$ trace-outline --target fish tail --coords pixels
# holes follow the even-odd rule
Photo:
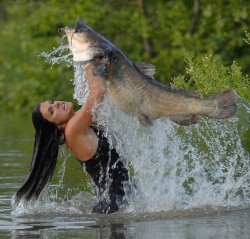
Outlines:
[[[215,101],[216,105],[214,112],[208,115],[207,116],[211,118],[219,119],[223,119],[231,117],[235,115],[237,111],[237,103],[236,105],[237,98],[237,94],[235,90],[231,89],[230,89],[220,93],[217,93],[209,97],[209,99]]]

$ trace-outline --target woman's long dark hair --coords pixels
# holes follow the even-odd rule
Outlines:
[[[33,153],[29,174],[27,178],[25,183],[20,188],[17,192],[15,196],[15,202],[16,202],[22,199],[26,201],[37,199],[45,185],[50,182],[56,166],[59,146],[64,143],[64,135],[62,131],[54,124],[44,119],[40,111],[40,104],[33,109],[32,114],[32,118],[33,124],[35,128],[35,139]]]

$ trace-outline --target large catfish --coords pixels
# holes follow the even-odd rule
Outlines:
[[[128,59],[123,52],[104,37],[86,24],[78,20],[76,24],[75,28],[66,27],[60,30],[66,33],[68,40],[70,49],[72,52],[74,61],[86,63],[91,61],[94,62],[94,74],[98,74],[107,79],[108,83],[107,91],[111,98],[116,104],[120,110],[130,115],[137,116],[140,122],[145,126],[151,125],[153,120],[162,117],[167,117],[178,124],[187,125],[197,123],[199,115],[217,119],[224,119],[234,116],[237,110],[236,100],[237,96],[236,92],[231,89],[203,98],[194,92],[187,90],[181,90],[162,84],[154,79],[155,67],[148,63],[139,62],[135,63]]]

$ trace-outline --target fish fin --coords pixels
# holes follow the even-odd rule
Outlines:
[[[207,98],[216,102],[217,106],[213,113],[207,115],[208,117],[218,119],[223,119],[231,117],[235,115],[237,111],[237,103],[236,105],[237,98],[237,94],[235,90],[231,89],[230,89],[220,93],[217,93]]]
[[[183,126],[187,126],[189,125],[198,123],[198,122],[200,119],[201,118],[197,115],[188,115],[190,116],[181,117],[173,116],[169,117],[170,120],[178,124]]]
[[[107,74],[107,66],[106,68],[107,61],[104,57],[98,56],[100,57],[95,57],[95,58],[89,61],[87,61],[86,60],[85,65],[89,63],[92,63],[93,65],[93,75],[97,76],[101,76],[101,77],[105,78]]]
[[[153,123],[150,119],[150,118],[145,115],[139,115],[138,118],[139,122],[145,127],[150,127],[154,124]]]
[[[93,74],[96,75],[100,76],[104,78],[108,77],[107,76],[107,67],[109,66],[111,57],[112,57],[113,51],[109,50],[111,49],[106,49],[105,51],[98,55],[97,55],[90,61],[88,61],[93,63]]]
[[[156,71],[156,67],[152,64],[147,62],[135,62],[134,65],[138,70],[147,76],[153,79],[154,79],[154,75]]]

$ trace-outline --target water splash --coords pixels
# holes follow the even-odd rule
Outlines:
[[[107,95],[95,115],[95,120],[106,127],[108,137],[112,146],[116,148],[131,169],[132,181],[135,186],[129,199],[131,203],[127,210],[131,212],[150,212],[189,209],[208,206],[219,207],[236,207],[249,206],[250,202],[250,157],[249,140],[250,125],[249,121],[250,107],[249,103],[239,98],[239,108],[237,116],[229,120],[216,120],[204,119],[197,125],[186,127],[179,126],[165,118],[156,120],[151,128],[142,127],[136,118],[126,115],[117,109]],[[75,88],[74,97],[80,105],[84,104],[88,95],[88,86],[82,70],[82,64],[74,62],[74,75],[73,84]],[[65,60],[71,64],[68,60],[68,55],[51,60],[52,65]],[[52,53],[45,57],[54,57]]]
[[[186,209],[208,205],[219,206],[238,206],[249,205],[250,199],[250,163],[249,153],[243,146],[239,128],[242,127],[241,132],[244,127],[250,129],[249,118],[249,114],[250,104],[239,98],[239,112],[237,116],[229,120],[218,120],[204,119],[197,125],[186,127],[179,126],[166,119],[155,120],[152,128],[145,128],[139,124],[138,120],[134,117],[129,116],[118,110],[107,96],[95,116],[96,121],[106,127],[109,138],[112,144],[132,167],[134,175],[133,180],[136,185],[134,192],[130,199],[132,201],[130,211],[156,211],[176,209]],[[86,82],[78,63],[75,67],[75,80],[74,78],[75,90],[74,97],[78,100],[79,104],[83,104],[87,96],[88,90],[81,90]]]
[[[72,55],[72,54],[69,50],[69,46],[63,44],[58,47],[59,48],[54,48],[53,51],[49,52],[50,53],[42,52],[42,53],[38,55],[38,57],[42,57],[46,59],[51,65],[52,67],[55,64],[60,64],[61,62],[65,62],[71,65],[73,64]],[[65,51],[68,51],[68,54],[65,54]]]
[[[71,155],[68,149],[65,145],[61,145],[63,146],[60,146],[59,155],[59,157],[63,159],[59,172],[57,174],[57,184],[50,184],[49,189],[49,193],[48,191],[49,196],[49,200],[53,202],[64,201],[65,201],[69,200],[71,192],[71,190],[64,190],[64,185],[63,180],[64,182],[64,177],[66,169],[66,165],[67,161]],[[64,191],[64,195],[62,197],[60,191],[62,190]]]

